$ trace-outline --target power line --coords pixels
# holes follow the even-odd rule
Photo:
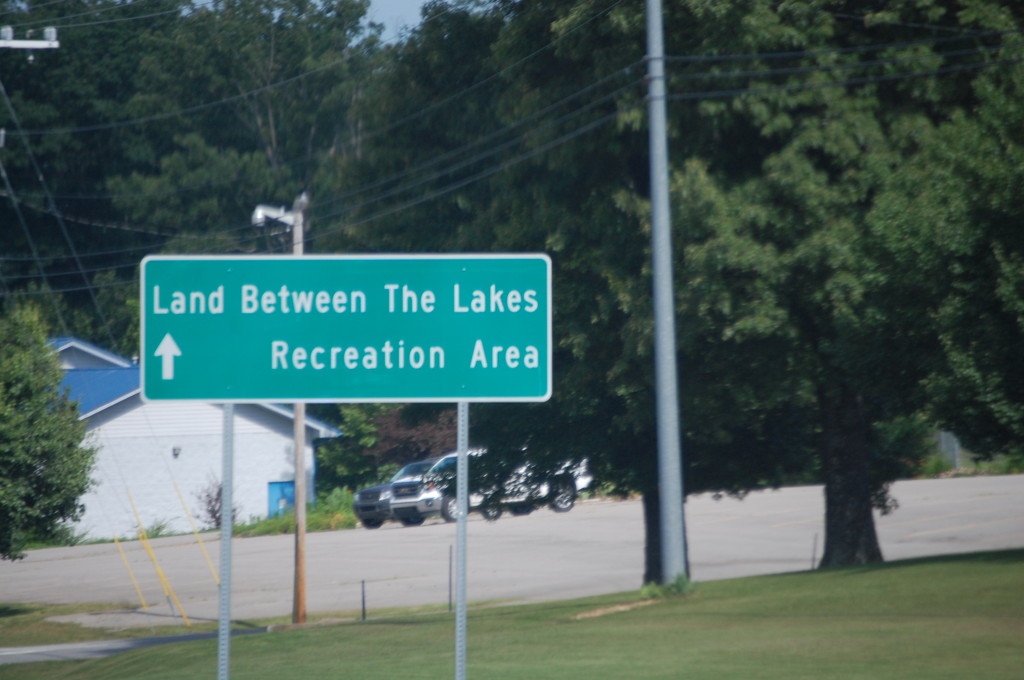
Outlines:
[[[79,270],[83,269],[81,262],[77,255],[74,243],[60,214],[56,212],[56,206],[51,196],[42,171],[27,139],[22,136],[22,141],[38,180],[47,195],[49,206],[56,214],[56,218],[66,242],[74,258],[75,263]],[[12,120],[18,130],[22,129],[20,119],[9,97],[1,79],[0,80],[0,92],[6,104]],[[92,288],[89,288],[90,297],[110,338],[112,346],[116,345],[109,323],[98,301]],[[86,284],[91,284],[83,271],[81,275]]]
[[[632,88],[639,86],[642,81],[637,78],[596,99],[586,103],[540,126],[532,127],[523,134],[488,148],[472,156],[463,159],[423,177],[416,178],[411,181],[364,200],[357,204],[349,204],[344,212],[350,212],[392,196],[405,192],[463,169],[471,165],[487,159],[522,142],[526,134],[538,134],[586,113],[618,96]],[[630,74],[627,68],[622,72],[602,79],[560,100],[493,133],[457,149],[428,160],[413,170],[421,170],[434,166],[497,136],[510,133],[542,115],[550,112],[616,77]],[[86,256],[104,256],[151,249],[145,245],[132,248],[114,251],[102,251],[86,253]],[[228,230],[221,230],[216,233],[227,233],[252,228],[247,224],[245,227],[233,227]],[[403,178],[411,172],[384,179],[380,185]],[[122,265],[118,267],[90,269],[84,271],[93,272],[124,268]],[[9,261],[17,261],[30,258],[3,258]],[[339,198],[329,200],[328,204],[338,202]],[[361,192],[353,191],[346,198]],[[332,214],[323,214],[318,217],[330,217]],[[485,171],[481,177],[491,173]],[[201,238],[204,234],[193,237]],[[502,167],[500,163],[495,167]]]
[[[612,10],[624,1],[616,0],[577,23],[560,36],[501,70],[448,97],[421,109],[415,113],[392,122],[381,128],[364,133],[347,144],[351,146],[390,132],[401,126],[423,117],[444,106],[464,98],[474,91],[510,72],[542,53],[552,48],[568,37]],[[301,80],[305,77],[340,64],[346,60],[341,59],[305,73],[232,97],[150,117],[91,126],[45,130],[29,131],[32,135],[57,134],[117,129],[124,126],[156,121],[197,112],[239,100]],[[101,195],[68,197],[78,200],[92,200],[109,198],[114,195],[109,193]],[[197,187],[181,187],[167,192],[177,194],[201,189]],[[286,166],[308,161],[307,157],[283,161]],[[450,9],[428,18],[432,20],[445,15]],[[398,178],[382,180],[386,183]],[[633,68],[635,64],[624,69]]]
[[[1024,57],[955,65],[934,69],[888,74],[881,74],[856,78],[849,78],[831,81],[782,85],[768,85],[761,87],[744,87],[669,95],[667,99],[676,101],[712,99],[746,95],[758,95],[854,86],[940,75],[973,70],[981,70],[989,67],[1021,63]]]
[[[44,268],[38,255],[38,251],[27,224],[17,202],[11,199],[20,225],[33,254],[35,263],[43,280],[45,289],[51,288]],[[52,290],[45,290],[39,292],[51,293],[50,301],[62,330],[65,335],[69,334],[68,327],[56,299],[52,297]],[[14,197],[14,192],[2,161],[0,161],[0,174],[10,196]],[[16,295],[12,292],[7,292],[11,297]]]
[[[958,50],[949,50],[944,52],[920,54],[862,61],[775,68],[767,69],[753,69],[692,73],[687,73],[677,76],[677,80],[716,79],[759,77],[787,75],[798,75],[834,71],[860,69],[873,67],[899,65],[909,62],[931,61],[937,59],[947,59],[955,57],[976,56],[1009,48],[1024,46],[1024,41],[1004,45],[975,47]]]
[[[347,62],[350,58],[345,57],[291,77],[237,94],[190,107],[184,107],[172,111],[127,120],[89,125],[38,130],[25,130],[24,134],[34,136],[74,134],[109,130],[165,120],[172,117],[188,115],[239,101],[258,94],[277,89]],[[363,140],[390,133],[397,127],[411,121],[425,116],[437,109],[469,94],[490,82],[497,79],[559,43],[567,37],[587,24],[610,11],[625,0],[616,1],[578,24],[561,36],[499,71],[442,100],[378,129],[361,135]],[[449,12],[442,12],[429,19],[433,20]]]
[[[933,69],[837,80],[826,82],[721,89],[669,95],[670,100],[696,100],[755,94],[755,95],[865,84],[936,75],[967,70],[976,70],[1003,64],[1016,63],[1022,59],[1009,59],[996,62],[991,61]],[[502,169],[517,164],[573,139],[611,121],[625,111],[611,113],[597,120],[579,127],[536,149],[525,152],[511,159],[496,163],[469,176],[455,180],[424,195],[383,208],[348,225],[354,226],[378,220],[447,194],[474,182],[497,173]],[[378,197],[354,206],[350,205],[344,210],[319,214],[318,219],[327,219],[348,214],[357,209],[371,204],[382,197]],[[416,180],[413,184],[400,187],[403,191],[450,174],[450,170],[440,170],[423,179]],[[479,159],[496,153],[496,148],[492,148],[473,158]],[[347,227],[320,232],[324,235],[339,233]],[[565,115],[562,120],[588,108],[588,106]],[[107,269],[121,269],[134,264]],[[63,290],[82,290],[77,287]],[[241,227],[229,231],[239,231]],[[394,195],[397,191],[386,195]]]
[[[843,79],[824,83],[778,85],[759,88],[742,88],[714,89],[703,92],[679,94],[669,97],[676,100],[687,99],[711,98],[828,87],[835,87],[943,74],[970,69],[979,69],[1006,63],[1014,63],[1019,60],[1002,60],[997,62],[983,62],[974,64],[953,66],[937,69]],[[429,195],[386,208],[355,223],[359,224],[377,219],[456,190],[467,184],[500,171],[503,164],[499,163],[481,171],[470,177],[461,179],[439,188]],[[822,54],[836,52],[823,50],[798,52],[744,55],[728,55],[712,57],[716,60],[747,58],[776,58]],[[698,75],[702,77],[724,78],[746,75],[768,76],[794,74],[794,68],[782,68],[756,72],[740,71],[717,73],[712,76]],[[898,63],[904,57],[865,63],[827,67],[806,67],[813,71],[820,71],[829,68],[855,68],[886,63]],[[861,47],[856,50],[863,52],[895,46],[943,42],[947,39],[894,43]],[[979,54],[998,48],[992,47],[981,47],[971,50],[950,51],[956,56],[974,52]],[[498,148],[493,147],[474,157],[477,161],[507,148],[507,143]],[[418,186],[428,181],[439,179],[445,174],[450,174],[450,169],[433,174],[425,180],[418,180],[411,186]],[[446,159],[458,152],[479,146],[480,142],[476,141],[458,150],[441,155]],[[441,161],[432,159],[416,167],[417,171],[437,165]],[[406,172],[380,181],[374,185],[379,187],[382,182],[396,181],[410,173]],[[705,57],[683,56],[670,59],[707,61]],[[489,134],[484,138],[493,138],[509,130],[512,126]],[[1013,30],[974,35],[994,35],[1019,32]],[[322,217],[335,217],[350,211],[326,213]],[[941,52],[921,57],[926,58],[944,57],[948,55]],[[589,124],[576,129],[582,134],[592,129]],[[605,123],[620,114],[613,113],[601,120]],[[368,205],[381,196],[366,201],[363,205]],[[522,162],[522,155],[510,163]],[[468,161],[462,161],[458,168],[463,168]],[[574,132],[568,134],[569,139],[576,137]],[[532,151],[527,153],[526,158],[535,155]],[[337,233],[337,229],[327,233]]]
[[[1001,37],[1007,35],[1020,34],[1024,29],[1012,29],[965,34],[953,36],[920,39],[908,41],[902,41],[810,50],[797,50],[766,52],[701,55],[666,55],[666,62],[709,63],[759,59],[773,60],[800,57],[810,57],[836,55],[858,54],[883,50],[900,49],[930,45],[938,45],[972,39]]]
[[[639,61],[565,96],[561,99],[500,128],[475,139],[455,149],[449,150],[393,175],[369,182],[333,198],[318,202],[319,206],[347,200],[366,192],[386,185],[435,166],[470,150],[509,134],[571,102],[592,91],[614,79],[630,75],[632,70],[643,61]],[[469,158],[461,161],[430,177],[427,181],[494,154],[508,146],[511,142],[507,141],[496,146],[492,146]],[[598,99],[583,105],[566,115],[582,113],[601,103],[609,100],[641,82],[635,79]],[[551,126],[551,122],[540,128],[531,128],[529,132],[536,132]],[[407,188],[418,186],[423,181],[418,181]],[[391,195],[390,191],[383,196]]]

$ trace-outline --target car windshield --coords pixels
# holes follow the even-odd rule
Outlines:
[[[430,470],[430,474],[433,476],[449,476],[454,475],[457,467],[457,456],[447,456],[436,463]]]
[[[434,461],[422,461],[409,464],[400,469],[391,479],[392,482],[407,478],[418,477],[422,477],[427,470],[433,465]]]

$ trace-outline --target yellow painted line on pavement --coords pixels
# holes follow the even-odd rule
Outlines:
[[[949,526],[937,529],[927,530],[904,534],[901,538],[909,538],[933,534],[948,533],[953,533],[959,531],[1009,522],[1021,522],[1021,517],[1007,517],[984,522],[980,522],[965,525]]]

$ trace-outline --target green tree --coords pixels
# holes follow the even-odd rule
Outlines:
[[[554,396],[547,405],[475,405],[471,417],[474,443],[485,443],[492,453],[481,462],[497,467],[485,476],[515,467],[527,456],[542,467],[557,469],[563,462],[587,458],[600,479],[624,493],[643,492],[648,540],[646,580],[658,580],[658,488],[651,380],[649,281],[644,276],[649,256],[645,218],[637,208],[647,187],[646,133],[636,125],[643,96],[639,45],[619,36],[625,30],[636,36],[635,8],[614,10],[608,17],[584,7],[574,16],[568,3],[518,3],[504,18],[454,6],[437,21],[421,27],[394,52],[397,59],[369,96],[376,106],[366,115],[369,129],[395,119],[403,123],[384,137],[366,140],[363,162],[347,174],[370,186],[396,189],[357,214],[346,234],[353,249],[548,251],[554,260],[555,327]],[[729,453],[743,452],[745,457],[694,457],[692,490],[707,488],[745,489],[780,479],[799,465],[801,450],[787,451],[778,437],[778,458],[750,456],[750,444],[766,439],[767,425],[736,434]],[[402,210],[403,186],[408,196],[426,196]]]
[[[232,0],[228,2],[189,4],[189,11],[164,35],[151,35],[139,64],[138,86],[128,105],[137,117],[157,119],[143,127],[150,147],[157,151],[131,171],[108,179],[116,204],[130,219],[175,236],[167,247],[186,252],[258,251],[270,247],[251,230],[248,219],[256,204],[279,201],[286,205],[306,187],[316,201],[318,174],[337,157],[352,152],[351,106],[359,99],[360,79],[366,75],[376,38],[363,25],[367,0],[312,2],[305,0]],[[181,112],[167,120],[166,111]]]
[[[0,287],[16,296],[58,296],[64,301],[46,305],[62,334],[74,334],[106,346],[131,347],[121,306],[130,295],[139,258],[154,252],[252,252],[277,247],[254,231],[248,220],[256,203],[279,201],[287,204],[306,186],[317,196],[316,179],[327,159],[351,153],[352,120],[346,113],[357,99],[369,56],[376,48],[376,29],[363,23],[367,0],[337,0],[329,2],[242,0],[209,4],[178,0],[152,0],[145,6],[108,0],[74,0],[37,6],[3,3],[19,37],[26,26],[58,25],[62,48],[36,52],[31,64],[22,50],[0,50],[7,99],[0,101],[0,121],[8,136],[0,157],[11,184],[0,207],[6,258],[0,264]]]
[[[5,349],[0,359],[0,559],[17,559],[23,556],[24,543],[28,537],[47,538],[65,523],[77,520],[83,511],[78,499],[89,487],[94,450],[82,444],[86,426],[79,420],[76,403],[70,401],[61,387],[61,370],[55,356],[46,343],[46,336],[37,313],[28,307],[9,311],[0,321],[0,339]]]
[[[889,3],[885,12],[866,15],[852,3],[828,2],[779,5],[767,2],[711,6],[691,2],[696,17],[712,31],[693,56],[731,55],[707,94],[689,96],[684,88],[698,75],[706,85],[707,73],[677,73],[678,100],[698,109],[705,120],[700,127],[729,142],[714,146],[677,144],[690,160],[676,179],[680,238],[685,245],[681,259],[684,339],[712,341],[690,346],[688,363],[701,362],[706,352],[739,360],[715,376],[730,390],[734,411],[757,417],[775,404],[799,409],[825,484],[826,538],[822,567],[882,560],[871,510],[890,511],[897,502],[886,493],[889,482],[910,470],[923,450],[923,380],[936,364],[939,342],[918,287],[888,249],[897,234],[880,234],[868,216],[877,198],[923,122],[944,119],[971,100],[969,83],[978,69],[996,61],[988,50],[997,39],[962,8],[978,3]]]
[[[981,72],[972,84],[975,96],[946,120],[919,126],[906,158],[877,202],[872,218],[879,233],[890,238],[888,246],[900,268],[906,271],[939,336],[943,353],[926,380],[931,414],[938,423],[957,434],[969,449],[982,457],[1000,453],[1024,456],[1024,361],[1019,350],[1024,339],[1024,241],[1020,238],[1024,215],[1018,198],[1024,179],[1024,138],[1018,125],[1023,115],[1024,71],[1019,64],[1017,33],[1006,33],[992,58],[1005,64]],[[1021,25],[1020,9],[983,5],[974,9],[992,29]]]
[[[498,15],[470,11],[458,3],[433,2],[423,10],[434,18],[414,30],[404,41],[385,50],[353,109],[352,118],[358,122],[359,135],[353,137],[350,152],[327,159],[322,175],[326,197],[313,211],[329,223],[317,243],[325,250],[345,252],[367,250],[430,252],[485,250],[493,247],[493,230],[482,229],[477,219],[477,202],[485,186],[477,180],[496,163],[492,150],[508,139],[491,135],[497,127],[493,103],[502,91],[490,52],[502,24]]]
[[[14,295],[47,302],[40,307],[54,318],[56,332],[74,334],[107,346],[120,336],[121,324],[107,321],[120,313],[101,291],[132,281],[139,256],[159,247],[165,239],[141,226],[126,224],[122,214],[115,209],[106,184],[108,177],[132,171],[140,160],[152,154],[152,139],[145,139],[125,121],[134,117],[128,106],[137,84],[138,55],[146,50],[147,39],[170,29],[180,16],[181,4],[176,0],[153,0],[147,7],[108,0],[74,0],[32,7],[14,2],[3,3],[6,24],[11,24],[20,39],[29,27],[37,38],[43,25],[58,25],[62,48],[34,51],[29,61],[25,50],[0,49],[0,67],[6,96],[0,102],[0,125],[7,131],[0,157],[9,180],[0,209],[5,260],[0,263],[0,287]],[[64,307],[77,310],[70,314],[55,311]]]
[[[403,407],[393,404],[344,404],[336,407],[325,406],[318,409],[329,420],[335,421],[344,434],[317,447],[318,484],[323,492],[338,487],[355,490],[361,487],[385,481],[404,464],[450,451],[455,447],[454,412],[452,408],[427,405],[411,405]]]
[[[1000,39],[987,29],[1009,25],[997,2],[895,2],[870,15],[858,3],[821,0],[802,4],[677,2],[666,8],[673,139],[681,361],[688,491],[717,488],[736,493],[814,471],[826,481],[826,566],[881,560],[872,511],[893,509],[886,484],[911,468],[922,449],[923,378],[934,369],[940,343],[915,283],[906,277],[888,248],[893,236],[878,233],[868,218],[876,197],[924,122],[943,120],[973,98],[970,82],[980,68],[999,62],[990,50]],[[566,1],[501,3],[504,20],[476,79],[502,82],[497,108],[489,110],[474,89],[404,102],[410,107],[448,106],[451,99],[475,112],[473,126],[491,117],[488,140],[506,140],[502,171],[438,197],[419,211],[431,220],[382,219],[386,240],[368,234],[364,243],[550,251],[555,261],[556,393],[549,405],[475,408],[474,431],[487,433],[488,444],[557,458],[589,455],[603,478],[644,493],[648,538],[646,580],[659,579],[657,494],[651,372],[645,130],[639,76],[631,89],[627,75],[641,56],[643,17],[639,8]],[[404,48],[420,64],[450,46],[455,32],[420,30]],[[415,167],[434,151],[411,140],[399,149],[393,167]],[[432,133],[431,140],[455,133],[468,121],[460,116]],[[510,139],[501,135],[523,120],[528,133]],[[621,89],[599,89],[619,73]],[[396,109],[384,98],[382,116]]]

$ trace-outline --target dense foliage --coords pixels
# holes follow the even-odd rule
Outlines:
[[[504,455],[490,457],[510,466],[525,453],[551,465],[586,456],[600,479],[619,491],[643,493],[649,540],[645,581],[659,578],[651,310],[643,3],[594,0],[428,1],[421,26],[388,44],[363,19],[366,1],[244,0],[146,5],[74,0],[29,10],[9,2],[9,24],[61,26],[62,48],[34,56],[2,53],[7,144],[0,152],[9,200],[0,209],[5,238],[2,285],[13,297],[41,299],[52,327],[133,354],[136,341],[135,265],[150,252],[276,252],[284,246],[278,235],[252,228],[248,215],[258,202],[288,203],[303,188],[313,196],[307,252],[545,251],[555,267],[555,390],[549,404],[473,407],[473,439]],[[991,0],[896,0],[879,4],[834,0],[715,2],[676,0],[665,5],[679,350],[687,489],[735,492],[797,480],[823,480],[827,501],[825,565],[881,560],[871,512],[896,507],[886,485],[920,463],[928,432],[939,426],[955,432],[979,455],[1022,452],[1024,421],[1020,348],[1024,325],[1024,242],[1021,233],[1022,10],[1014,3]],[[381,436],[377,411],[346,406],[317,415],[349,424],[355,444],[323,450],[327,471],[340,485],[380,474],[378,465],[447,448],[436,438]]]
[[[19,559],[27,539],[48,539],[81,515],[78,499],[88,489],[94,452],[84,444],[85,425],[79,421],[76,405],[68,399],[61,387],[61,371],[55,355],[48,347],[39,316],[29,308],[12,311],[0,319],[0,344],[4,349],[0,357],[0,559]]]

